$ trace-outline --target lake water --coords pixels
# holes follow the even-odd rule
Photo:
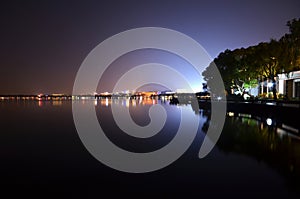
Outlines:
[[[268,126],[265,121],[260,121],[245,115],[238,117],[227,116],[221,136],[215,147],[208,156],[202,159],[197,158],[199,150],[209,124],[210,112],[203,110],[195,110],[189,105],[171,105],[166,101],[148,99],[140,101],[124,99],[104,99],[93,101],[101,126],[110,140],[123,149],[138,152],[147,152],[156,150],[162,147],[173,139],[177,131],[180,121],[180,110],[184,109],[190,111],[188,117],[199,117],[200,121],[197,135],[189,149],[174,163],[158,171],[140,174],[125,173],[109,168],[95,159],[82,144],[75,127],[72,114],[72,103],[80,103],[85,106],[86,101],[0,101],[0,123],[1,127],[0,140],[0,165],[1,193],[5,193],[11,196],[35,196],[41,198],[48,196],[53,197],[70,197],[95,198],[109,194],[113,196],[118,195],[136,197],[171,197],[183,194],[187,197],[191,196],[208,197],[218,196],[223,197],[273,197],[278,198],[295,197],[300,196],[300,137],[289,134],[285,131],[276,127]],[[147,125],[150,121],[148,110],[154,104],[161,104],[168,114],[166,123],[161,132],[150,138],[142,139],[134,138],[122,132],[113,119],[110,107],[113,102],[118,107],[128,107],[133,120],[139,125]]]

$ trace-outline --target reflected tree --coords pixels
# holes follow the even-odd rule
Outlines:
[[[293,186],[300,186],[298,179],[300,176],[300,141],[297,139],[293,139],[287,135],[281,136],[276,132],[276,128],[269,128],[267,127],[261,128],[261,123],[252,119],[246,119],[231,117],[226,119],[223,131],[217,144],[217,147],[226,153],[235,153],[254,157],[258,162],[263,161],[280,172],[284,177],[292,178],[290,182],[294,182]],[[206,128],[202,128],[204,131]]]

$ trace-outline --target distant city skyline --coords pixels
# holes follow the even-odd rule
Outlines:
[[[102,41],[115,34],[129,29],[149,26],[162,27],[177,30],[193,38],[203,46],[211,57],[215,58],[218,54],[226,49],[232,49],[251,46],[264,41],[268,41],[272,38],[278,39],[289,31],[286,22],[294,18],[300,18],[300,2],[296,0],[278,1],[240,1],[236,0],[222,1],[213,0],[211,1],[131,1],[82,1],[78,2],[66,1],[10,1],[3,3],[0,9],[0,22],[1,26],[0,39],[1,44],[0,51],[0,94],[27,94],[50,93],[62,93],[71,94],[76,74],[81,64],[90,51]],[[124,57],[122,57],[112,64],[113,71],[108,71],[106,76],[99,85],[98,92],[110,91],[114,83],[123,72],[138,64],[147,63],[152,60],[168,64],[179,70],[183,70],[196,83],[198,79],[192,71],[185,71],[186,65],[182,61],[169,54],[149,50],[130,53]]]

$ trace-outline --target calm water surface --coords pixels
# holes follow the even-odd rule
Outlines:
[[[171,197],[183,194],[188,197],[194,195],[201,197],[208,196],[229,197],[268,197],[283,198],[300,196],[300,137],[287,134],[284,130],[269,126],[265,123],[245,116],[241,117],[233,117],[227,116],[224,128],[217,145],[209,155],[203,159],[198,159],[197,155],[209,124],[210,112],[203,110],[195,110],[189,105],[174,106],[168,103],[156,100],[145,100],[141,101],[121,99],[104,99],[93,101],[100,124],[111,141],[120,147],[130,151],[141,152],[147,152],[156,150],[164,146],[174,138],[179,125],[181,108],[190,110],[190,117],[200,117],[198,133],[193,143],[186,153],[175,162],[162,170],[143,174],[132,174],[120,172],[112,169],[97,161],[84,147],[76,131],[72,115],[72,103],[89,103],[84,101],[75,102],[69,101],[0,101],[0,123],[1,127],[0,140],[0,156],[1,160],[0,169],[1,192],[14,196],[33,196],[68,197],[79,196],[85,198],[94,198],[109,194],[113,196],[118,195],[137,197]],[[123,133],[115,123],[112,116],[110,107],[113,102],[120,107],[128,107],[134,121],[138,124],[143,126],[151,122],[147,112],[152,105],[158,103],[165,107],[168,115],[166,123],[161,132],[150,138],[144,139],[135,138]]]

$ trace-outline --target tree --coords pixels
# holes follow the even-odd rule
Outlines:
[[[268,42],[262,42],[255,46],[251,46],[245,49],[244,48],[232,50],[226,50],[218,55],[202,74],[208,84],[213,79],[212,72],[215,66],[217,67],[223,79],[225,88],[229,94],[232,88],[237,89],[241,95],[244,92],[246,88],[250,88],[257,85],[257,79],[269,79],[273,82],[271,89],[273,93],[274,99],[277,99],[276,78],[280,73],[290,74],[288,73],[295,70],[300,70],[300,19],[294,19],[286,23],[289,28],[289,33],[285,34],[279,41],[272,39]]]
[[[282,62],[286,67],[288,72],[295,70],[299,70],[300,68],[300,19],[294,19],[287,22],[287,26],[289,27],[289,33],[285,34],[279,41],[285,53],[283,58],[282,56]]]
[[[246,88],[251,88],[256,82],[256,74],[252,72],[249,68],[250,66],[248,58],[247,50],[243,48],[232,51],[228,49],[220,53],[217,58],[215,58],[213,63],[210,64],[203,73],[204,78],[208,83],[213,78],[210,71],[211,71],[214,64],[218,69],[222,77],[224,84],[227,93],[231,93],[231,89],[234,89],[238,91],[238,93],[242,95],[245,91]]]
[[[252,57],[253,65],[254,65],[256,69],[255,70],[257,74],[257,77],[262,77],[262,79],[270,79],[273,83],[271,87],[274,99],[277,99],[277,94],[276,96],[277,91],[276,86],[276,76],[284,71],[284,64],[282,64],[282,59],[284,52],[282,48],[281,47],[279,42],[273,39],[268,43],[266,42],[259,43],[257,46],[253,47],[254,53],[252,54],[253,58]]]
[[[233,88],[237,89],[240,94],[244,93],[246,89],[250,89],[257,86],[257,75],[255,71],[254,69],[253,71],[252,49],[248,48],[247,49],[241,48],[242,49],[237,49],[233,51],[233,54],[235,62],[236,74],[233,80],[233,83],[232,88]]]
[[[286,23],[289,28],[289,33],[284,35],[279,41],[273,39],[269,42],[263,42],[254,47],[254,59],[252,60],[257,69],[258,75],[266,79],[270,79],[273,83],[271,88],[275,101],[277,98],[276,80],[274,79],[281,73],[286,73],[287,75],[292,71],[300,69],[300,19],[294,19]]]

